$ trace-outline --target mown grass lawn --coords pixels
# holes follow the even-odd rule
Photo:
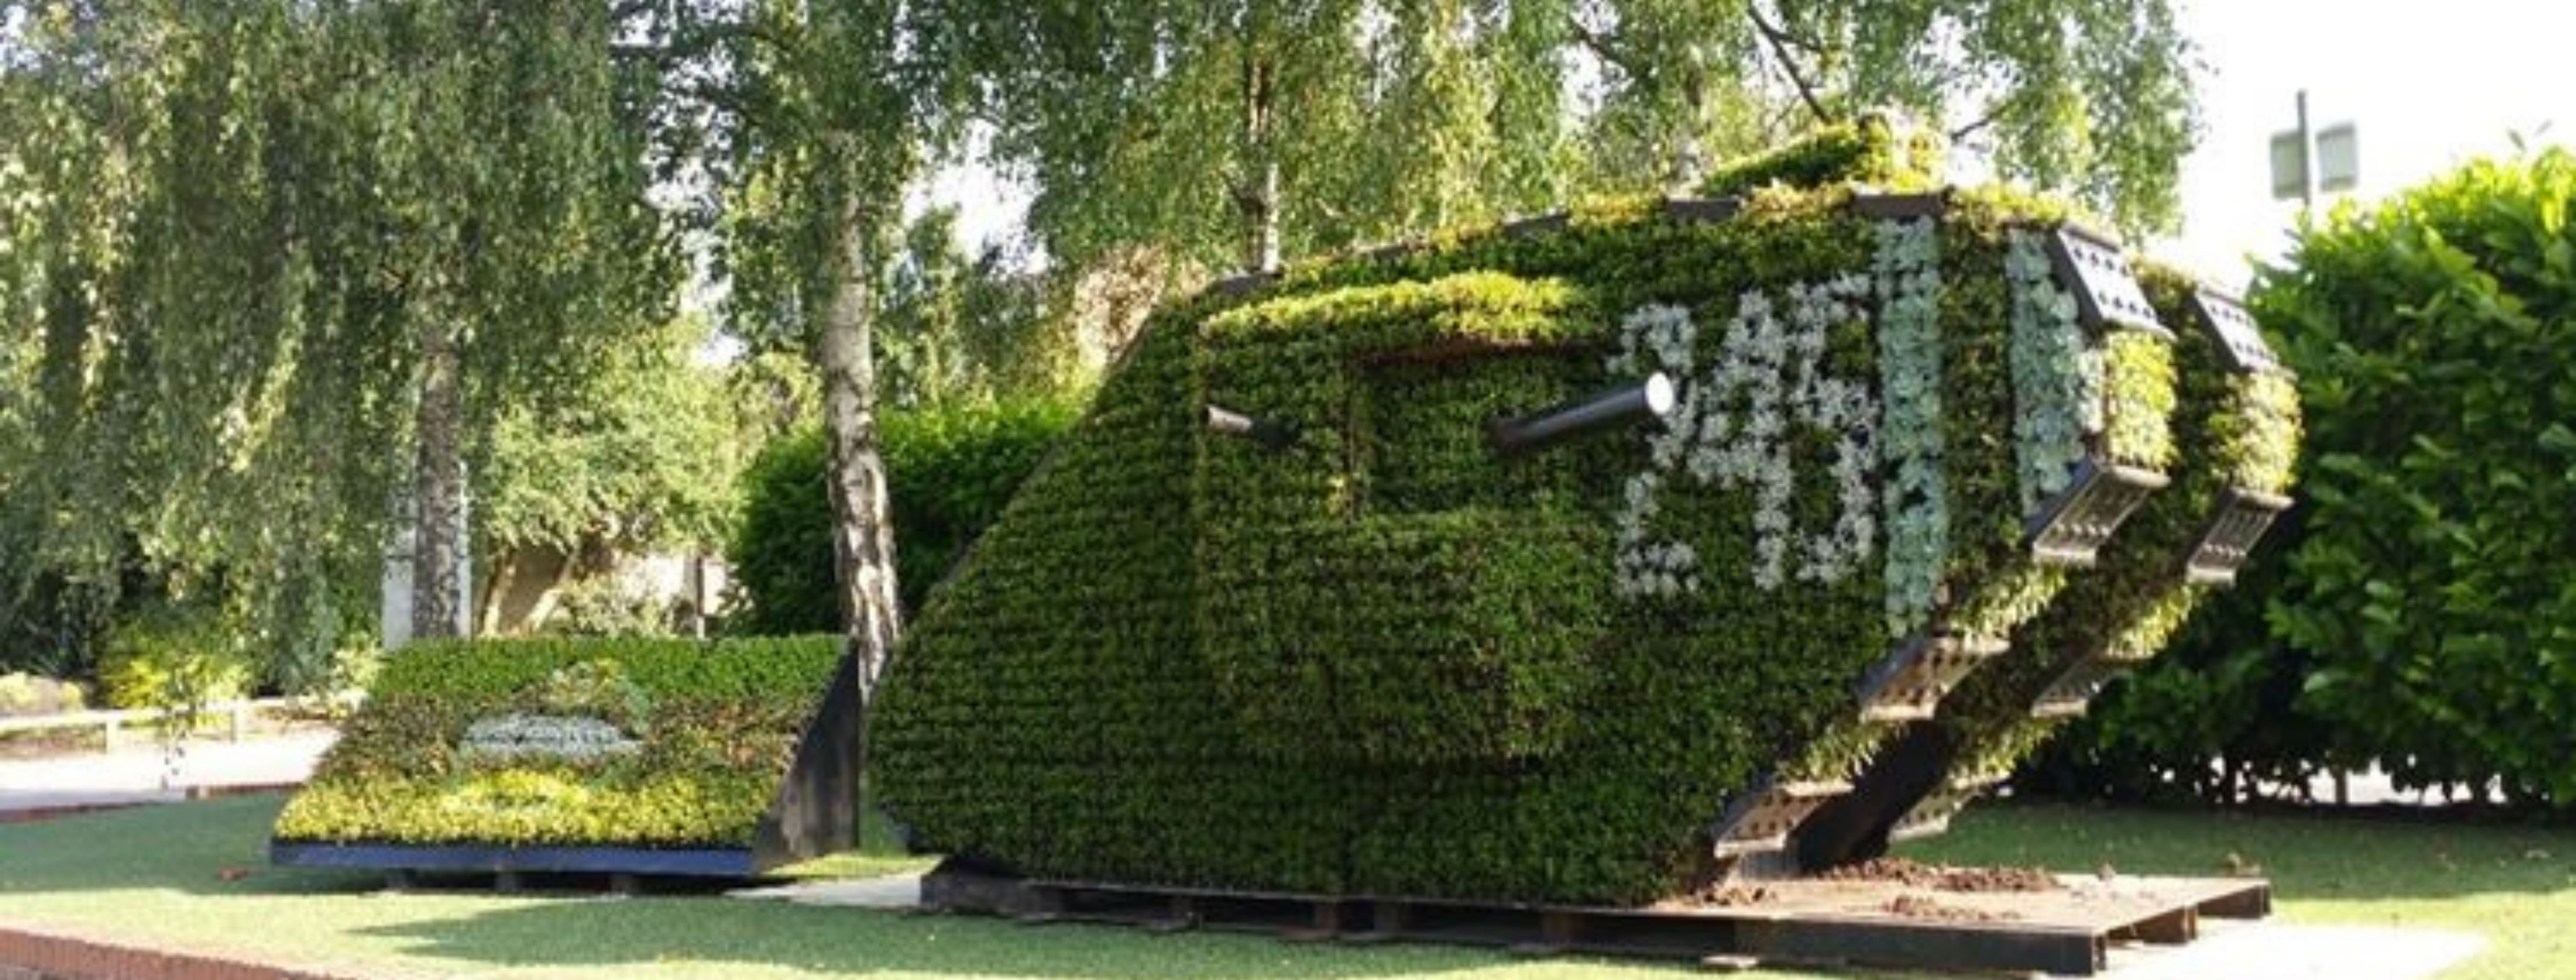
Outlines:
[[[1480,951],[1410,946],[1293,945],[1256,937],[1192,934],[1159,937],[1122,929],[1070,926],[1028,928],[991,920],[803,907],[695,895],[607,899],[458,892],[381,893],[377,875],[267,868],[263,849],[276,798],[251,798],[122,812],[0,828],[0,921],[383,976],[805,978],[809,977],[1196,978],[1425,976],[1459,980],[1519,980],[1700,975],[1663,965],[1572,960],[1525,961]],[[2105,810],[2053,806],[1988,806],[1972,810],[1953,834],[1908,852],[1928,860],[2093,869],[2107,862],[2126,873],[2219,874],[2233,861],[2260,866],[2276,881],[2281,916],[2293,921],[2432,927],[2488,936],[2486,952],[2446,975],[2446,980],[2576,975],[2576,830]],[[858,874],[904,866],[886,858],[839,858],[830,870]]]

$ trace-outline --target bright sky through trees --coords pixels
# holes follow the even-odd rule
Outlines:
[[[2509,152],[2514,131],[2538,142],[2576,142],[2576,86],[2567,82],[2568,39],[2576,36],[2576,4],[2548,0],[2182,0],[2182,22],[2210,69],[2200,93],[2207,133],[2183,171],[2185,229],[2178,238],[2157,243],[2151,251],[2222,281],[2241,285],[2250,270],[2243,257],[2278,255],[2298,205],[2272,201],[2267,157],[2270,134],[2293,126],[2295,92],[2310,90],[2312,120],[2318,127],[2348,120],[2359,124],[2361,195],[2366,200],[2409,185],[2474,155]],[[927,199],[960,207],[959,234],[971,244],[994,240],[1016,228],[1027,204],[1026,189],[979,167],[952,167],[938,174]]]
[[[2576,5],[2557,0],[2258,0],[2187,0],[2182,23],[2213,70],[2201,92],[2206,132],[2200,147],[2183,165],[2185,228],[2179,241],[2158,244],[2155,251],[2224,281],[2241,282],[2247,270],[2241,256],[2278,257],[2298,204],[2271,200],[2268,155],[2269,136],[2294,126],[2295,92],[2309,90],[2312,124],[2357,123],[2361,198],[2368,201],[2423,180],[2472,156],[2509,153],[2514,131],[2534,142],[2576,142],[2576,86],[2568,82],[2569,38],[2576,35]]]

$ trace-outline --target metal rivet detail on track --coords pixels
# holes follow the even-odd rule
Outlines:
[[[1918,721],[1934,717],[1939,701],[1979,665],[2009,649],[2007,641],[1998,638],[1916,635],[1873,669],[1856,691],[1863,720],[1874,722]]]
[[[2078,468],[2072,483],[2042,507],[2026,526],[2034,560],[2045,566],[2092,567],[2099,550],[2152,493],[2170,484],[2170,479],[2162,473],[2086,459]]]
[[[2263,536],[2276,520],[2293,502],[2287,497],[2229,487],[2222,496],[2218,512],[2187,560],[2186,575],[2194,585],[2233,586],[2237,574]]]

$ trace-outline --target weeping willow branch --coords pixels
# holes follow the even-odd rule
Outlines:
[[[1835,115],[1826,108],[1812,83],[1799,68],[1795,58],[1788,49],[1794,41],[1785,31],[1765,17],[1759,4],[1749,4],[1747,10],[1756,28],[1817,122],[1830,123],[1837,121]]]
[[[1568,22],[1574,39],[1604,62],[1613,66],[1631,77],[1636,77],[1640,74],[1630,57],[1619,51],[1614,38],[1588,26],[1578,17],[1569,15]]]

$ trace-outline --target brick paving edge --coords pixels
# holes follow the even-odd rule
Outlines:
[[[302,789],[302,782],[285,783],[252,783],[194,786],[186,787],[175,797],[64,804],[0,810],[0,825],[34,823],[64,818],[155,806],[257,795],[290,793]],[[0,980],[13,980],[1,975]]]
[[[0,980],[378,980],[364,975],[269,965],[223,955],[197,953],[100,940],[18,926],[0,925]]]

